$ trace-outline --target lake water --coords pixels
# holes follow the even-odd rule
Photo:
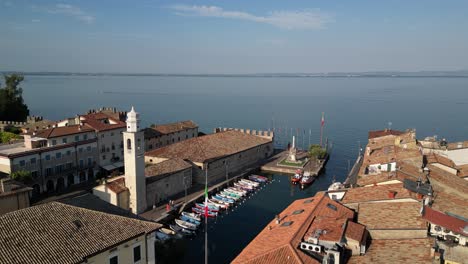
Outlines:
[[[42,115],[48,119],[56,120],[82,113],[91,108],[110,106],[129,110],[132,105],[140,112],[143,125],[191,119],[198,123],[201,131],[210,132],[217,126],[257,129],[274,128],[283,145],[290,140],[291,132],[298,137],[298,146],[319,142],[321,112],[325,112],[325,134],[333,144],[333,152],[325,173],[309,188],[304,191],[291,187],[286,176],[274,175],[274,181],[231,213],[210,224],[209,233],[210,263],[226,263],[233,259],[248,243],[273,217],[295,199],[314,195],[316,191],[326,189],[334,177],[341,181],[345,178],[349,161],[353,162],[358,152],[359,143],[366,144],[368,131],[388,127],[391,121],[391,127],[397,129],[416,128],[419,138],[435,135],[446,138],[451,141],[468,139],[468,78],[344,78],[315,78],[204,77],[103,76],[27,76],[23,84],[25,100],[33,115]],[[203,263],[203,235],[184,243],[184,253],[178,261],[182,263]]]

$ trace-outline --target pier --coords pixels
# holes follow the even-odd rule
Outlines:
[[[303,166],[291,166],[280,164],[280,162],[284,160],[289,156],[289,152],[286,150],[277,154],[273,157],[271,161],[263,165],[260,169],[263,171],[280,173],[291,174],[295,174],[296,170],[299,169],[309,172],[312,176],[318,176],[323,169],[328,160],[329,156],[328,154],[323,160],[317,160],[311,159],[306,162]]]

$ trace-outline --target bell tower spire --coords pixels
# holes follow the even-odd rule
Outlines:
[[[127,127],[127,131],[123,132],[124,146],[125,183],[126,186],[129,190],[130,195],[129,200],[129,206],[134,214],[140,214],[146,210],[146,181],[144,173],[145,166],[144,159],[144,132],[139,130],[140,122],[139,115],[132,106],[131,111],[127,113],[127,118],[126,123]]]

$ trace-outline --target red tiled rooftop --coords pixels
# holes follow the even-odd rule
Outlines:
[[[31,131],[27,133],[26,134],[41,138],[47,138],[47,139],[51,138],[64,136],[83,133],[92,132],[94,130],[90,128],[85,126],[76,125],[72,125],[70,126],[56,127],[42,130],[35,132],[31,132]]]
[[[425,224],[420,215],[421,204],[418,202],[379,202],[375,203],[359,203],[358,219],[359,223],[364,224],[369,230],[376,229],[424,229],[426,228]]]
[[[196,123],[191,120],[185,120],[187,121],[183,121],[172,123],[166,124],[156,125],[152,127],[151,128],[163,134],[168,134],[186,130],[189,129],[197,128],[198,126]]]
[[[443,213],[435,210],[427,206],[424,207],[423,219],[424,219],[433,224],[441,226],[455,233],[460,234],[464,236],[468,236],[468,222],[452,216]]]
[[[366,254],[362,256],[353,256],[349,259],[348,264],[355,264],[359,263],[362,264],[366,263],[373,264],[378,264],[399,263],[432,264],[432,258],[430,255],[431,248],[434,243],[432,238],[424,238],[422,239],[403,239],[393,240],[389,239],[373,240]]]
[[[121,178],[116,179],[105,184],[107,188],[108,188],[115,193],[118,194],[127,190],[128,190],[126,186],[125,188],[125,178],[123,177],[119,177]]]
[[[171,159],[172,158],[180,158],[184,160],[189,160],[195,162],[204,162],[208,160],[221,158],[222,157],[232,155],[264,144],[271,143],[271,140],[252,135],[251,135],[236,131],[226,131],[224,132],[210,134],[205,136],[192,138],[161,148],[150,151],[145,153],[145,156]]]
[[[341,201],[343,204],[347,204],[365,202],[402,199],[411,198],[415,199],[416,194],[413,194],[408,190],[403,187],[403,183],[397,183],[395,184],[390,184],[380,185],[368,187],[361,187],[348,189],[345,194]],[[395,192],[395,197],[393,198],[389,197],[389,192]]]
[[[404,133],[404,132],[396,130],[386,129],[385,130],[369,131],[368,135],[368,139],[371,139],[385,136],[392,135],[400,135]]]
[[[111,115],[100,112],[96,113],[93,113],[82,116],[85,120],[83,120],[83,124],[84,123],[90,127],[98,131],[103,131],[117,129],[122,128],[126,128],[126,123],[117,119],[113,118]]]
[[[332,200],[324,193],[320,192],[313,197],[305,199],[296,200],[283,211],[279,214],[281,219],[281,223],[288,222],[293,222],[288,226],[277,225],[274,219],[263,229],[235,259],[232,263],[266,263],[270,264],[277,263],[320,263],[315,259],[301,251],[298,247],[299,243],[303,241],[304,235],[313,231],[313,223],[317,217],[328,220],[323,222],[331,222],[332,219],[343,219],[345,220],[354,218],[354,212],[337,202]],[[332,229],[326,230],[332,233],[337,232],[341,230],[335,230],[336,226],[330,225]],[[297,214],[292,213],[300,210],[305,210],[301,213]],[[336,212],[332,207],[337,208]]]
[[[366,232],[366,228],[364,225],[350,221],[348,221],[345,233],[345,236],[348,238],[353,239],[360,242],[363,240],[365,232]]]

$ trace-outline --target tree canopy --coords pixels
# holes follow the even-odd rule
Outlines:
[[[29,111],[28,106],[24,103],[22,95],[23,90],[19,85],[24,79],[23,75],[13,74],[9,75],[4,75],[5,83],[5,87],[0,88],[0,121],[25,121],[29,115]]]
[[[325,158],[326,154],[327,154],[326,149],[322,148],[320,145],[314,144],[309,146],[309,153],[310,157],[314,157],[318,159],[322,159]]]

